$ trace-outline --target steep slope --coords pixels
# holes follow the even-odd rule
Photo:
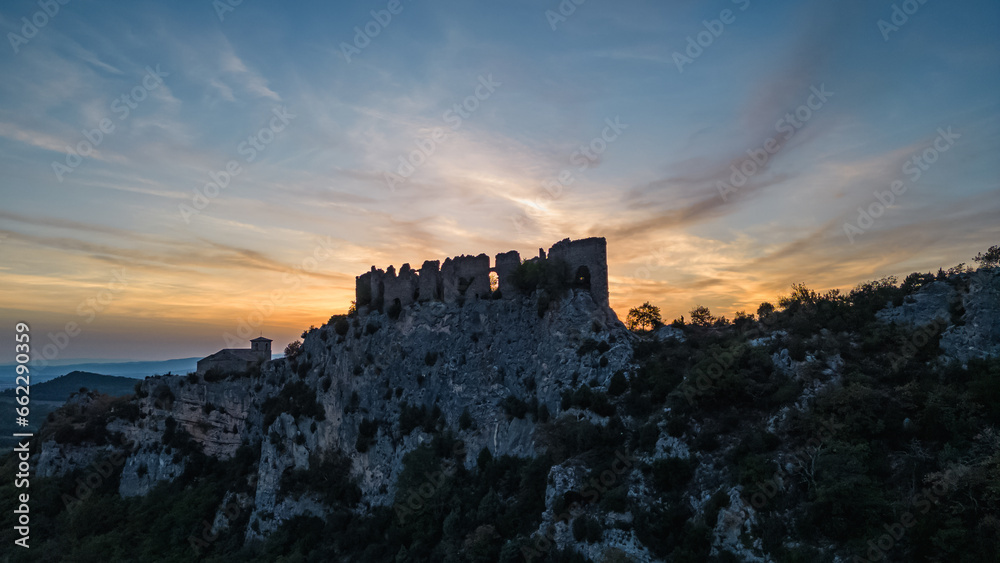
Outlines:
[[[649,335],[632,335],[585,290],[572,290],[540,310],[538,295],[415,304],[340,318],[306,332],[299,354],[211,382],[198,375],[149,378],[137,386],[135,398],[113,400],[90,394],[76,398],[41,433],[40,486],[75,495],[83,508],[69,508],[63,530],[89,534],[75,515],[112,502],[142,514],[154,502],[165,503],[190,546],[168,546],[171,552],[219,561],[272,560],[289,551],[337,561],[799,561],[980,559],[1000,545],[1000,440],[1000,360],[996,357],[999,271],[983,270],[898,286],[890,279],[863,285],[848,294],[817,294],[799,286],[776,311],[729,325],[665,327]],[[881,536],[906,514],[916,517],[889,546]],[[181,518],[174,495],[189,504],[200,495],[199,512]],[[114,470],[89,485],[89,478],[109,465]],[[156,540],[129,536],[152,550]]]

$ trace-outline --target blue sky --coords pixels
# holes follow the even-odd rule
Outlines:
[[[956,265],[1000,240],[1000,97],[1000,4],[985,1],[707,2],[584,2],[559,20],[560,2],[400,2],[386,21],[390,2],[244,2],[219,17],[213,1],[106,3],[72,0],[47,18],[35,2],[6,2],[0,10],[0,197],[0,315],[56,334],[70,321],[82,327],[58,353],[64,357],[160,359],[209,353],[227,344],[223,335],[262,331],[282,344],[349,305],[355,275],[369,269],[469,253],[520,250],[523,257],[564,237],[607,236],[613,305],[620,314],[648,299],[673,318],[701,304],[728,315],[774,298],[799,281],[817,289],[846,288],[868,279]],[[862,232],[844,233],[897,179],[907,185]],[[70,171],[55,171],[103,120],[115,128]],[[903,164],[933,147],[940,130],[953,132],[918,179],[904,172]],[[720,196],[720,187],[750,156],[768,154],[742,187]],[[200,202],[196,194],[234,165],[227,188]],[[886,38],[878,21],[892,22],[893,6],[913,12]],[[795,111],[807,116],[790,135],[779,129]],[[32,35],[22,18],[46,22]],[[408,174],[402,182],[387,181],[387,172]],[[123,270],[129,283],[109,286]],[[354,43],[365,26],[376,33]],[[813,88],[832,93],[820,103]],[[703,46],[688,54],[689,37]],[[416,164],[409,174],[399,159]]]

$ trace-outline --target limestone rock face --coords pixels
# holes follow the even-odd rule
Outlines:
[[[307,501],[280,500],[280,476],[289,468],[308,468],[311,453],[333,449],[348,453],[366,506],[392,504],[403,456],[431,438],[422,428],[401,430],[400,415],[416,408],[439,414],[437,419],[457,433],[466,445],[466,463],[473,466],[477,453],[486,447],[494,456],[509,455],[528,457],[537,455],[533,419],[543,406],[553,417],[559,413],[561,394],[583,384],[606,385],[615,371],[626,367],[633,358],[628,332],[611,311],[595,304],[587,291],[570,292],[540,317],[533,297],[470,299],[459,305],[432,301],[406,306],[395,319],[377,311],[357,317],[345,336],[338,335],[333,325],[318,329],[305,336],[302,355],[294,361],[273,361],[264,370],[262,396],[274,396],[288,382],[300,379],[315,390],[324,410],[325,421],[280,415],[269,427],[258,429],[263,439],[254,516],[262,533],[277,526],[283,519],[321,509]],[[362,453],[358,448],[361,422],[373,422],[378,428]],[[525,404],[531,416],[510,412],[502,404]],[[601,350],[579,353],[587,340],[605,344]],[[467,411],[469,425],[461,430],[459,422]]]
[[[942,332],[940,346],[946,355],[963,363],[974,357],[982,357],[1000,354],[1000,268],[981,269],[974,273],[954,276],[946,281],[937,281],[922,288],[898,307],[888,307],[877,313],[879,320],[915,327],[931,325],[934,332]]]
[[[989,270],[982,269],[969,276],[967,292],[962,296],[963,322],[960,326],[955,326],[944,334],[940,344],[947,354],[965,362],[974,357],[980,357],[1000,355],[1000,267]]]
[[[950,310],[951,304],[959,300],[960,296],[955,287],[945,281],[938,281],[927,285],[914,295],[910,297],[899,307],[888,307],[878,312],[876,317],[885,322],[913,326],[927,325],[939,319],[949,320],[951,315]]]

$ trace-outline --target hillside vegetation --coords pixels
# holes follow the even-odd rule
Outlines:
[[[396,368],[381,355],[403,355],[389,327],[414,322],[405,310],[399,319],[340,317],[309,333],[296,356],[219,383],[184,377],[183,389],[236,382],[259,387],[258,406],[239,430],[243,442],[231,456],[208,456],[177,422],[154,448],[183,465],[179,477],[154,484],[146,495],[123,497],[121,463],[79,494],[94,466],[32,481],[32,551],[12,553],[13,561],[413,561],[473,562],[768,561],[995,561],[1000,545],[1000,343],[996,323],[1000,307],[1000,270],[990,265],[975,272],[964,268],[865,283],[849,292],[818,293],[798,284],[790,294],[729,321],[697,308],[691,318],[663,326],[646,317],[648,331],[613,338],[595,321],[574,344],[574,360],[593,369],[555,380],[518,375],[519,387],[482,382],[505,429],[528,428],[536,455],[494,454],[481,404],[458,408],[447,401],[450,386],[434,387],[434,401],[424,402],[416,390],[386,383],[377,393],[364,386]],[[132,417],[151,428],[156,412],[95,399],[71,413],[77,418],[100,412],[105,443],[115,443],[116,421]],[[410,358],[422,378],[473,365],[473,358],[453,358],[453,349],[435,344],[435,351]],[[400,455],[390,486],[371,479],[373,455]],[[576,295],[572,291],[548,311],[527,306],[530,322],[544,322],[568,308]],[[151,379],[145,387],[172,403],[176,393]],[[624,366],[613,354],[626,344],[632,352]],[[487,328],[467,345],[484,350]],[[0,495],[7,500],[16,492],[5,478]],[[13,474],[14,461],[8,457],[3,474]],[[394,419],[377,409],[393,404]]]

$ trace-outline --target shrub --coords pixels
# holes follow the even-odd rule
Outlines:
[[[696,462],[690,460],[677,457],[670,457],[654,461],[651,466],[653,483],[658,489],[664,492],[675,492],[683,489],[694,475]]]
[[[284,357],[291,359],[295,359],[303,352],[302,341],[296,340],[287,345],[284,350]]]
[[[628,381],[623,371],[619,370],[612,376],[607,389],[607,394],[611,396],[620,396],[628,389]]]
[[[428,351],[425,356],[424,360],[426,365],[430,367],[434,366],[438,359],[438,352],[434,351]]]
[[[510,275],[511,285],[515,287],[524,295],[529,295],[538,290],[543,290],[560,297],[569,287],[570,269],[568,264],[562,260],[534,258],[521,263]]]
[[[462,412],[459,418],[459,427],[461,430],[465,430],[471,427],[473,423],[473,420],[467,406],[465,407]]]
[[[582,357],[583,356],[598,350],[599,344],[595,339],[591,338],[587,338],[580,346],[577,351],[577,355]]]
[[[371,445],[375,443],[379,424],[376,420],[370,420],[363,418],[359,425],[359,431],[355,446],[357,451],[361,453],[365,453]]]
[[[281,478],[281,490],[294,498],[309,492],[316,493],[325,504],[334,505],[354,506],[361,499],[361,490],[350,477],[351,460],[334,450],[328,450],[322,454],[315,453],[310,456],[308,468],[286,471]]]
[[[387,308],[386,313],[389,318],[395,320],[400,316],[402,310],[402,306],[399,299],[395,299],[391,305]]]
[[[325,411],[317,399],[315,390],[302,381],[289,382],[284,386],[278,396],[269,398],[262,404],[263,420],[263,427],[268,428],[282,412],[288,412],[295,420],[302,416],[311,417],[318,420],[325,420]]]
[[[516,418],[520,419],[524,418],[528,411],[528,404],[524,401],[512,395],[510,395],[501,401],[500,405],[508,416],[508,419],[512,418]]]
[[[334,331],[340,336],[345,337],[350,327],[350,325],[347,318],[340,316],[334,323]]]

